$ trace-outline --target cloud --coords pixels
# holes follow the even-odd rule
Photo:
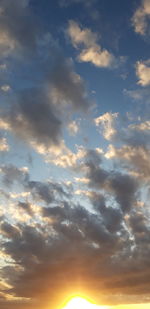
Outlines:
[[[128,171],[135,176],[144,180],[148,180],[150,176],[150,171],[148,161],[149,163],[149,159],[150,151],[148,148],[140,146],[137,146],[125,145],[120,148],[116,148],[112,145],[110,145],[109,148],[108,152],[106,153],[106,157],[109,158],[118,158],[122,160],[122,162],[129,162]]]
[[[149,90],[146,86],[145,88],[141,88],[134,90],[129,90],[125,89],[124,88],[123,93],[131,98],[136,101],[148,102],[150,101]]]
[[[150,121],[148,120],[143,122],[142,122],[138,124],[133,125],[135,124],[129,126],[131,129],[139,131],[148,131],[146,132],[150,131]]]
[[[75,136],[78,132],[79,130],[79,126],[77,122],[75,121],[73,121],[69,123],[68,128],[69,133],[71,136]]]
[[[0,119],[0,129],[3,130],[8,130],[9,132],[10,128],[9,123],[5,120],[1,118]]]
[[[21,209],[28,214],[26,221],[21,221],[17,213],[12,218],[3,216],[1,220],[2,249],[8,260],[7,265],[2,270],[2,276],[12,286],[4,291],[4,295],[8,294],[11,297],[18,298],[22,307],[26,300],[28,309],[34,307],[35,302],[39,309],[45,306],[57,304],[56,299],[59,305],[64,299],[64,293],[72,293],[76,290],[90,291],[90,295],[97,298],[99,303],[99,289],[103,295],[126,293],[126,282],[127,278],[130,286],[130,281],[134,277],[134,293],[138,293],[139,289],[143,288],[142,277],[147,270],[146,263],[150,260],[147,249],[148,234],[148,223],[143,212],[143,208],[137,205],[136,194],[138,187],[132,177],[118,172],[105,170],[102,166],[102,154],[98,151],[91,149],[86,149],[82,155],[81,167],[83,172],[90,182],[85,182],[86,197],[89,203],[88,209],[79,202],[75,202],[73,190],[63,184],[52,181],[39,181],[31,180],[29,175],[24,179],[23,169],[11,168],[11,173],[5,168],[4,173],[13,177],[31,194],[27,197],[33,199],[36,204],[33,208],[31,201],[26,201],[26,196],[20,195],[16,196],[15,209]],[[135,207],[140,207],[141,214],[138,214]],[[143,292],[149,288],[149,279]],[[147,253],[147,257],[142,255],[142,250]],[[51,293],[51,299],[48,298]]]
[[[2,177],[3,183],[7,186],[12,186],[15,181],[16,183],[16,181],[21,184],[21,183],[25,184],[28,179],[29,174],[28,173],[28,169],[27,167],[23,167],[19,168],[15,166],[10,164],[11,165],[2,165],[0,168],[0,173],[2,173]]]
[[[98,117],[94,119],[94,121],[96,125],[96,127],[100,128],[100,133],[101,131],[102,128],[102,133],[105,139],[110,140],[116,135],[117,131],[115,127],[115,120],[117,119],[118,115],[118,113],[110,113],[108,112],[104,114],[103,115]]]
[[[98,67],[102,67],[107,68],[112,67],[116,64],[116,60],[114,56],[109,52],[106,50],[101,48],[101,46],[97,43],[98,39],[97,34],[93,33],[90,29],[87,28],[83,29],[75,22],[70,20],[69,25],[67,31],[73,45],[76,49],[81,48],[81,51],[78,56],[78,60],[82,62],[90,62],[96,66]]]
[[[2,16],[0,24],[3,35],[7,38],[9,50],[9,56],[7,61],[9,65],[7,74],[13,76],[13,83],[17,78],[13,73],[26,65],[27,70],[32,72],[33,68],[31,64],[36,63],[36,68],[27,87],[24,87],[24,75],[19,76],[19,90],[15,85],[16,90],[11,92],[11,96],[6,97],[7,104],[3,105],[1,109],[2,113],[2,117],[0,120],[0,126],[2,130],[8,130],[13,134],[31,146],[38,152],[44,154],[49,151],[51,147],[60,147],[63,133],[63,126],[66,124],[67,116],[78,111],[86,112],[90,106],[84,81],[74,70],[72,61],[64,57],[61,49],[49,33],[45,33],[41,24],[31,11],[28,1],[20,1],[16,0],[12,3],[7,0],[1,2],[1,14]],[[9,90],[6,82],[1,89],[6,92]],[[3,41],[0,46],[6,51],[6,45]],[[13,61],[15,61],[15,68],[14,72],[10,71],[13,66]],[[42,52],[44,47],[45,56],[41,56]],[[37,75],[40,79],[40,85],[37,81]],[[4,62],[5,62],[4,55],[1,55]]]
[[[5,152],[9,151],[9,146],[7,142],[6,138],[0,138],[0,152]]]
[[[89,105],[89,101],[87,97],[87,94],[84,81],[83,80],[73,69],[73,67],[72,62],[60,56],[55,59],[54,60],[54,65],[52,71],[49,72],[49,80],[50,84],[52,87],[50,90],[50,95],[55,105],[59,106],[61,104],[62,108],[66,106],[71,110],[72,107],[75,111],[80,110],[84,111],[88,109]]]
[[[62,144],[61,150],[60,148],[58,152],[57,151],[57,150],[48,154],[46,158],[46,162],[51,162],[57,166],[65,168],[69,167],[70,168],[74,169],[78,169],[78,161],[81,161],[82,163],[82,160],[84,157],[86,153],[86,149],[83,148],[85,147],[77,147],[77,149],[76,153],[72,152],[70,149],[65,146],[65,144]]]
[[[141,2],[141,6],[136,10],[132,18],[132,21],[135,32],[140,34],[141,35],[145,35],[149,33],[149,28],[150,10],[150,1],[148,0],[142,0]]]
[[[0,125],[1,129],[9,130],[18,137],[26,142],[40,153],[44,153],[49,151],[50,147],[58,145],[60,146],[61,143],[62,129],[65,122],[65,112],[67,107],[70,113],[78,110],[87,111],[89,103],[87,99],[84,87],[84,83],[80,77],[81,76],[75,74],[70,65],[64,61],[55,70],[49,83],[49,89],[45,86],[41,87],[22,90],[16,97],[16,103],[10,101],[10,109],[6,111],[4,106],[3,111],[3,119],[1,119]]]
[[[39,171],[37,166],[31,166],[31,176],[27,167],[21,167],[21,162],[25,160],[24,146],[21,150],[22,157],[18,157],[20,152],[17,148],[18,167],[11,164],[3,164],[0,168],[1,192],[0,217],[0,254],[1,270],[0,293],[0,307],[7,309],[57,308],[68,295],[81,291],[98,302],[108,303],[112,300],[120,303],[127,299],[146,302],[150,289],[149,258],[150,254],[149,245],[150,234],[149,230],[148,183],[150,178],[149,159],[149,118],[124,120],[122,127],[118,125],[119,114],[109,112],[101,115],[94,120],[95,125],[107,141],[119,142],[119,145],[110,145],[106,153],[99,147],[93,149],[79,145],[69,148],[63,139],[63,133],[66,129],[72,134],[78,133],[78,112],[87,112],[90,105],[84,80],[75,71],[72,60],[63,57],[63,52],[52,36],[44,31],[39,21],[33,15],[30,9],[29,1],[17,0],[12,1],[5,0],[0,3],[1,27],[0,52],[2,56],[2,62],[0,69],[7,71],[1,89],[5,103],[1,109],[0,130],[8,131],[9,141],[12,134],[44,156],[45,163],[49,163],[45,176],[54,178],[42,179],[44,171]],[[99,45],[98,36],[89,29],[82,28],[76,23],[72,21],[69,25],[68,32],[74,46],[79,52],[79,60],[92,63],[98,67],[112,67],[117,63],[113,55]],[[8,150],[7,140],[0,134],[1,151]],[[67,5],[77,2],[89,7],[91,1],[77,0],[63,2]],[[148,81],[148,71],[144,71],[144,75],[138,75],[139,81]],[[140,61],[146,68],[150,65],[148,61]],[[33,152],[32,156],[39,162],[39,156]],[[61,168],[55,170],[51,163]],[[7,158],[16,153],[12,152],[7,154]],[[7,89],[11,84],[11,93]],[[137,93],[132,93],[136,99]],[[111,159],[110,163],[105,159]],[[57,181],[58,177],[63,181]]]
[[[32,14],[32,17],[28,8],[28,1],[20,0],[14,0],[13,3],[11,1],[7,0],[4,1],[2,0],[0,6],[1,17],[0,26],[0,52],[1,56],[5,56],[9,54],[14,52],[28,53],[35,51],[35,50],[39,35],[42,34],[39,25],[35,22],[35,18]]]
[[[7,92],[11,90],[9,89],[11,89],[9,85],[3,85],[2,84],[1,89],[3,92]]]
[[[51,143],[57,144],[59,139],[61,128],[61,121],[57,117],[54,112],[51,104],[48,97],[44,92],[43,89],[32,89],[24,91],[18,95],[18,102],[10,108],[8,114],[4,115],[4,120],[8,125],[8,126],[12,132],[22,139],[32,144],[32,141],[40,145],[43,145],[49,147]]]
[[[142,86],[149,86],[150,84],[150,60],[146,60],[148,61],[138,61],[136,64],[136,74],[139,79],[138,84]]]

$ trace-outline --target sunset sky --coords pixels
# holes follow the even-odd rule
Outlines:
[[[0,243],[0,309],[61,309],[69,298],[76,295],[91,300],[97,309],[105,308],[116,309],[146,309],[150,308],[150,124],[150,0],[0,0]],[[77,309],[86,309],[79,306]],[[69,309],[75,309],[70,305]]]

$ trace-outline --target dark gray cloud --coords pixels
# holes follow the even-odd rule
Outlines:
[[[13,183],[17,182],[21,184],[25,185],[29,178],[28,169],[26,167],[20,168],[19,168],[15,166],[10,164],[11,165],[3,165],[0,167],[0,171],[2,174],[2,179],[3,183],[7,186],[9,186],[13,185]]]
[[[50,204],[54,202],[58,199],[70,197],[70,194],[66,192],[65,188],[63,188],[63,186],[57,183],[51,181],[45,182],[44,183],[39,181],[28,181],[28,183],[26,183],[26,189],[30,191],[34,200],[40,201],[44,201],[46,204]]]
[[[116,197],[116,201],[120,204],[123,211],[130,211],[136,199],[135,197],[135,193],[136,193],[138,188],[138,184],[136,180],[132,177],[128,175],[122,175],[118,173],[114,174],[109,183],[110,189],[112,189],[115,194]]]
[[[1,43],[0,50],[4,56],[11,52],[17,52],[25,54],[32,53],[35,51],[38,40],[42,32],[38,23],[35,19],[34,15],[32,15],[28,7],[28,1],[22,0],[21,1],[17,0],[12,1],[6,0],[2,0],[0,4],[1,11],[0,28],[1,37],[4,38]]]
[[[123,215],[120,209],[116,207],[109,206],[106,206],[107,201],[105,197],[101,194],[97,192],[91,192],[91,194],[89,197],[90,200],[93,206],[94,210],[100,214],[105,226],[109,232],[113,232],[121,229],[121,225],[123,217]]]
[[[139,185],[137,180],[131,176],[127,174],[124,174],[120,172],[110,171],[106,170],[101,163],[100,155],[99,155],[93,151],[91,152],[87,152],[87,155],[84,163],[86,168],[86,172],[85,175],[88,180],[89,186],[90,187],[100,190],[106,190],[106,192],[111,194],[115,196],[115,199],[119,204],[123,212],[130,211],[130,210],[136,199],[136,194]]]
[[[15,266],[11,266],[13,270],[5,268],[2,270],[5,277],[9,278],[10,274],[16,271],[16,264],[24,268],[17,273],[17,279],[12,275],[10,281],[14,288],[8,292],[21,297],[27,297],[43,299],[43,301],[49,301],[52,305],[57,292],[58,296],[58,303],[64,298],[61,298],[66,286],[67,289],[69,282],[70,290],[80,288],[87,290],[91,290],[90,294],[98,297],[97,291],[100,289],[105,293],[111,294],[113,291],[121,293],[134,286],[134,292],[137,293],[143,284],[142,277],[147,268],[144,264],[147,259],[141,260],[143,258],[139,255],[135,265],[134,254],[129,257],[130,250],[129,245],[129,236],[123,227],[118,228],[120,235],[112,228],[108,231],[110,225],[108,223],[110,217],[105,214],[113,213],[111,208],[105,208],[101,209],[101,215],[96,215],[92,214],[82,207],[68,204],[64,204],[64,206],[49,207],[43,209],[44,218],[51,219],[51,224],[46,223],[44,228],[37,223],[37,227],[18,225],[16,228],[3,221],[1,228],[3,235],[6,235],[7,240],[3,241],[3,246],[4,250],[15,262]],[[147,284],[145,290],[150,291],[148,290],[149,278],[147,274]],[[116,219],[114,214],[114,219],[110,216],[112,221],[116,224]],[[123,257],[126,262],[125,267],[122,261]],[[49,298],[49,292],[52,296],[51,302]],[[123,248],[128,251],[123,254]],[[108,219],[106,225],[104,223],[106,218]],[[141,242],[140,249],[144,248]],[[143,268],[141,273],[141,261]],[[139,248],[136,249],[140,252]]]
[[[59,103],[58,102],[63,106],[67,105],[69,109],[73,108],[75,110],[87,110],[89,103],[87,96],[87,93],[85,88],[85,84],[82,78],[77,74],[75,72],[73,69],[73,65],[72,65],[71,61],[67,60],[62,57],[59,57],[59,58],[55,60],[55,64],[53,67],[52,72],[50,72],[50,84],[53,86],[52,91],[54,91],[55,99],[56,103]]]
[[[49,302],[53,305],[56,301],[56,294],[59,294],[58,303],[64,298],[64,289],[68,290],[68,282],[71,293],[78,289],[83,289],[90,292],[92,297],[98,298],[98,292],[100,288],[104,295],[130,293],[129,288],[134,287],[134,294],[139,293],[140,287],[143,291],[143,295],[149,291],[149,276],[144,287],[142,279],[149,264],[147,247],[149,236],[148,222],[141,209],[141,214],[137,214],[137,201],[138,183],[130,176],[121,172],[106,170],[103,166],[102,154],[98,151],[87,149],[85,155],[79,163],[82,173],[89,181],[87,190],[90,204],[90,211],[81,205],[75,203],[73,193],[65,185],[51,181],[45,182],[31,180],[29,176],[25,180],[13,172],[16,180],[21,182],[26,190],[30,192],[30,196],[39,208],[36,214],[36,208],[31,207],[30,202],[25,200],[17,201],[17,208],[23,209],[30,217],[30,221],[16,222],[15,226],[3,217],[1,227],[3,252],[14,261],[14,265],[10,265],[11,269],[3,268],[3,275],[13,287],[8,292],[17,296],[34,299],[44,303]],[[49,298],[49,292],[53,296],[50,302]],[[34,219],[38,215],[38,220]],[[128,279],[128,287],[126,283]]]
[[[2,274],[13,287],[5,292],[21,297],[35,299],[38,307],[49,304],[56,305],[56,294],[59,305],[64,297],[64,290],[71,293],[79,289],[83,289],[90,292],[91,297],[95,297],[99,302],[99,289],[101,289],[104,299],[106,294],[119,294],[130,293],[129,288],[133,288],[135,295],[142,289],[143,293],[148,293],[150,279],[147,272],[146,283],[142,279],[147,270],[149,264],[148,243],[149,236],[148,221],[143,214],[137,214],[135,206],[130,204],[135,192],[135,188],[131,180],[124,175],[118,174],[109,175],[102,181],[100,176],[100,182],[105,190],[108,190],[108,195],[100,190],[91,191],[90,197],[91,211],[79,204],[75,204],[69,190],[67,193],[67,187],[54,182],[38,182],[29,180],[23,185],[30,191],[40,210],[38,220],[34,220],[36,209],[30,207],[30,203],[25,201],[17,202],[17,207],[20,207],[30,215],[34,223],[26,222],[16,222],[15,225],[11,223],[3,216],[1,223],[2,246],[3,252],[10,256],[14,263],[9,266],[3,267]],[[115,204],[110,205],[109,196],[111,190],[115,193],[114,196],[121,208]],[[101,160],[94,156],[89,152],[90,161],[97,163],[97,169]],[[99,178],[96,178],[97,181],[92,183],[98,188],[99,184]],[[85,157],[86,163],[89,169],[88,155]],[[32,302],[28,304],[28,308],[32,308]],[[124,211],[128,211],[128,216],[124,215]],[[46,204],[41,206],[41,200]],[[106,182],[110,184],[106,188]],[[51,299],[48,298],[51,293]]]
[[[23,1],[15,0],[13,3],[7,0],[1,2],[1,19],[0,23],[2,35],[1,46],[3,50],[1,57],[2,62],[5,66],[7,57],[7,73],[1,85],[13,83],[14,87],[11,92],[11,96],[6,96],[6,104],[2,106],[2,111],[3,119],[7,124],[11,132],[34,148],[38,151],[43,153],[48,150],[51,145],[59,145],[62,137],[62,129],[67,120],[66,113],[71,113],[74,111],[87,111],[89,104],[84,81],[79,75],[75,73],[72,63],[63,56],[63,52],[59,46],[48,32],[44,31],[40,21],[35,18],[27,1]],[[19,90],[18,87],[18,75],[19,77]],[[5,47],[7,50],[6,54],[4,53]],[[29,77],[27,72],[31,72]],[[23,86],[27,83],[27,86]]]
[[[24,212],[26,212],[31,216],[33,213],[31,205],[29,202],[23,202],[19,201],[18,203],[18,207],[24,210],[26,211]]]
[[[52,143],[56,144],[59,140],[61,129],[61,120],[56,116],[48,97],[43,89],[39,89],[35,88],[35,89],[26,90],[19,94],[17,98],[17,103],[10,107],[10,109],[6,116],[4,116],[5,121],[8,123],[12,131],[18,136],[22,139],[30,143],[35,142],[37,146],[39,145],[43,145],[48,148]]]

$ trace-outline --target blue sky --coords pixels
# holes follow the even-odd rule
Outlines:
[[[111,306],[124,305],[128,308],[134,304],[150,304],[149,291],[150,276],[149,269],[149,259],[150,215],[149,211],[150,149],[150,0],[135,1],[85,0],[60,0],[54,1],[42,0],[0,0],[0,7],[0,174],[1,195],[0,214],[1,247],[0,254],[1,271],[0,288],[0,306],[4,309],[11,308],[28,309],[32,308],[41,309],[60,307],[65,298],[77,293],[90,297],[99,305],[107,305]]]

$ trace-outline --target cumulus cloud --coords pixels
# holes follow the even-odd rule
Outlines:
[[[39,89],[33,89],[24,91],[18,95],[18,102],[14,106],[10,107],[8,114],[4,115],[4,120],[8,125],[11,131],[13,132],[22,139],[30,143],[34,142],[40,145],[47,145],[48,148],[51,143],[58,143],[58,141],[61,129],[61,120],[59,120],[55,114],[49,101],[48,97],[44,91]]]
[[[123,212],[128,212],[131,208],[136,198],[135,194],[138,188],[138,184],[135,179],[131,176],[127,174],[123,174],[119,172],[113,171],[109,171],[103,168],[101,165],[94,156],[88,154],[88,158],[85,164],[87,168],[86,173],[86,177],[89,181],[87,186],[100,190],[106,190],[107,193],[110,194],[115,197],[116,201],[119,205],[121,208]]]
[[[115,126],[115,120],[117,119],[118,115],[118,113],[110,113],[108,112],[94,119],[95,125],[100,129],[100,133],[102,130],[102,133],[105,139],[110,140],[115,136],[117,132]]]
[[[79,130],[79,126],[77,122],[75,121],[73,121],[69,123],[68,128],[69,134],[73,136],[77,134]]]
[[[0,38],[1,36],[0,43],[0,52],[1,56],[5,56],[11,53],[19,53],[21,57],[21,53],[29,55],[31,53],[35,51],[40,35],[42,35],[42,31],[39,26],[38,22],[36,22],[33,13],[32,16],[28,6],[29,1],[20,0],[14,0],[13,3],[8,0],[4,1],[2,0],[0,6],[1,17],[0,26]]]
[[[148,183],[150,178],[149,159],[149,120],[140,118],[137,123],[131,123],[125,128],[118,130],[118,113],[108,112],[94,119],[95,125],[106,140],[113,142],[116,136],[120,137],[118,146],[111,145],[106,153],[99,146],[94,148],[79,146],[69,148],[63,139],[64,128],[74,135],[78,132],[78,112],[87,111],[90,105],[84,81],[75,71],[72,61],[65,58],[59,46],[53,39],[50,34],[45,34],[39,22],[31,13],[29,1],[25,0],[2,0],[0,6],[1,19],[0,24],[0,52],[2,56],[1,71],[8,70],[9,79],[13,74],[13,84],[5,77],[0,90],[5,102],[1,108],[0,129],[8,132],[8,136],[12,146],[11,134],[32,147],[38,152],[45,155],[42,165],[46,166],[46,174],[33,164],[42,158],[33,152],[33,163],[30,175],[29,168],[20,165],[26,155],[21,148],[24,157],[18,157],[18,166],[10,164],[2,164],[0,168],[0,179],[2,184],[0,210],[0,252],[1,270],[0,293],[0,307],[7,309],[57,308],[68,295],[81,290],[99,303],[103,300],[108,303],[114,298],[121,303],[124,299],[123,295],[130,295],[133,303],[135,295],[137,300],[145,302],[150,291],[149,260],[150,252],[149,247],[150,231],[149,233]],[[68,33],[74,46],[79,52],[79,60],[92,63],[99,67],[111,67],[115,61],[114,56],[98,44],[98,36],[89,29],[83,29],[73,21],[69,23]],[[8,151],[7,139],[0,134],[0,151]],[[78,0],[64,1],[66,5],[73,3],[83,3],[90,6],[90,1]],[[144,71],[144,75],[137,76],[144,84],[148,79],[148,71]],[[14,86],[9,94],[9,84]],[[141,62],[148,68],[149,62]],[[106,159],[112,159],[110,166]],[[6,154],[9,159],[13,152]],[[57,170],[51,164],[61,168]],[[26,72],[30,72],[30,78]],[[17,150],[17,155],[21,153]]]
[[[138,61],[136,64],[136,74],[138,78],[139,79],[138,84],[142,86],[149,86],[150,84],[150,60],[146,60],[148,61]]]
[[[127,276],[129,281],[137,274],[138,278],[133,288],[136,294],[142,286],[141,279],[146,268],[146,263],[149,259],[149,255],[144,258],[140,250],[146,250],[146,241],[149,236],[148,223],[143,213],[143,207],[139,208],[142,213],[134,215],[138,202],[136,194],[138,187],[137,181],[129,175],[115,171],[110,171],[102,166],[103,154],[99,149],[84,149],[80,148],[76,161],[85,179],[75,179],[81,190],[81,180],[84,184],[83,194],[89,201],[88,209],[82,205],[82,201],[76,203],[74,197],[74,188],[54,181],[38,181],[32,180],[27,169],[8,166],[2,167],[3,180],[11,190],[12,184],[17,182],[23,186],[27,194],[16,194],[14,202],[13,191],[7,200],[8,208],[10,203],[12,209],[14,203],[15,211],[11,219],[6,214],[1,217],[1,229],[3,254],[7,255],[8,260],[7,267],[2,268],[2,275],[12,287],[3,291],[5,296],[7,292],[10,297],[17,297],[23,307],[23,299],[28,302],[28,308],[32,307],[32,303],[34,299],[38,306],[56,305],[56,293],[59,305],[64,297],[64,290],[66,286],[68,294],[68,281],[70,288],[70,293],[79,288],[89,292],[99,300],[98,292],[100,288],[104,295],[112,294],[113,290],[122,294],[126,291],[125,286]],[[24,215],[22,221],[17,211],[23,211]],[[136,271],[132,269],[136,262]],[[141,241],[141,237],[145,238],[145,242]],[[49,292],[53,296],[49,300]],[[146,289],[150,285],[148,280]],[[122,264],[122,259],[127,262]],[[143,270],[141,274],[141,264]],[[137,257],[135,262],[135,253]]]
[[[0,138],[0,152],[5,152],[9,151],[9,146],[7,142],[6,138]]]
[[[149,28],[150,10],[150,1],[148,0],[142,0],[141,2],[141,6],[136,10],[132,18],[132,21],[135,32],[140,34],[141,35],[147,35],[145,34],[149,33]]]
[[[84,82],[79,75],[74,72],[71,64],[63,58],[62,60],[57,63],[57,67],[53,68],[51,72],[49,72],[45,80],[45,85],[28,89],[25,89],[15,94],[15,99],[10,104],[10,108],[5,111],[5,105],[2,110],[3,116],[0,121],[0,127],[4,130],[9,130],[18,137],[25,141],[33,147],[39,152],[45,152],[53,145],[60,145],[61,141],[63,124],[66,122],[66,114],[67,110],[71,113],[74,111],[85,111],[89,108],[89,103],[86,92]]]
[[[63,142],[61,149],[59,149],[58,153],[54,148],[54,152],[51,151],[51,153],[47,155],[46,160],[46,162],[51,162],[57,166],[65,168],[70,167],[68,168],[77,169],[78,167],[78,161],[81,161],[82,163],[82,160],[84,157],[86,153],[86,149],[83,148],[85,147],[77,147],[77,149],[76,153],[72,152],[69,148],[66,147],[64,143]]]
[[[13,4],[7,0],[1,2],[1,20],[0,24],[2,33],[1,38],[6,37],[8,42],[8,47],[6,42],[1,42],[0,48],[6,52],[9,46],[9,57],[8,62],[10,71],[12,59],[15,59],[15,65],[23,66],[27,56],[28,58],[27,65],[29,70],[33,71],[30,66],[34,56],[38,62],[36,74],[43,77],[39,85],[34,75],[30,86],[19,89],[6,98],[7,102],[7,106],[3,105],[1,109],[2,113],[2,117],[0,121],[0,128],[3,130],[8,130],[16,136],[27,143],[38,152],[43,154],[50,150],[52,146],[60,146],[62,138],[63,126],[66,122],[67,118],[66,113],[71,113],[78,111],[86,111],[89,106],[89,101],[87,97],[87,93],[84,81],[75,71],[73,67],[73,63],[69,60],[64,58],[63,53],[58,45],[52,38],[49,33],[45,33],[40,23],[31,12],[28,1],[21,1],[15,0]],[[8,84],[3,84],[1,88],[2,92],[8,92],[10,89]],[[41,56],[43,45],[47,51],[45,58]],[[20,84],[22,85],[24,77],[20,75]],[[5,61],[2,53],[2,62]],[[8,74],[12,74],[9,70]]]
[[[9,85],[2,85],[1,87],[1,91],[6,92],[10,91],[10,89],[11,89]]]
[[[100,67],[108,68],[113,66],[116,64],[116,60],[114,56],[108,51],[106,49],[102,49],[100,45],[97,43],[98,39],[98,36],[89,29],[87,28],[83,29],[75,22],[70,20],[69,25],[67,31],[68,34],[74,47],[78,49],[79,48],[81,48],[81,51],[78,56],[78,60],[82,62],[90,62],[95,65],[95,66]]]
[[[73,108],[75,111],[80,110],[87,110],[89,105],[89,101],[87,97],[87,93],[84,82],[80,75],[76,73],[73,69],[73,67],[72,62],[68,60],[63,57],[59,57],[55,59],[54,60],[55,64],[54,65],[52,71],[49,72],[48,76],[51,88],[50,93],[51,98],[55,105],[59,106],[61,104],[64,108],[67,104],[67,108]]]
[[[141,146],[125,145],[124,144],[121,148],[117,148],[112,145],[110,145],[106,155],[107,158],[118,158],[125,162],[125,161],[129,163],[129,165],[128,170],[135,176],[144,180],[145,180],[149,179],[150,175],[149,162],[150,151],[149,148]]]
[[[27,181],[28,177],[28,169],[27,167],[23,167],[19,168],[13,165],[2,165],[0,168],[0,173],[2,173],[2,178],[3,182],[6,186],[10,186],[14,184],[13,183],[17,181],[19,183],[25,183]]]

